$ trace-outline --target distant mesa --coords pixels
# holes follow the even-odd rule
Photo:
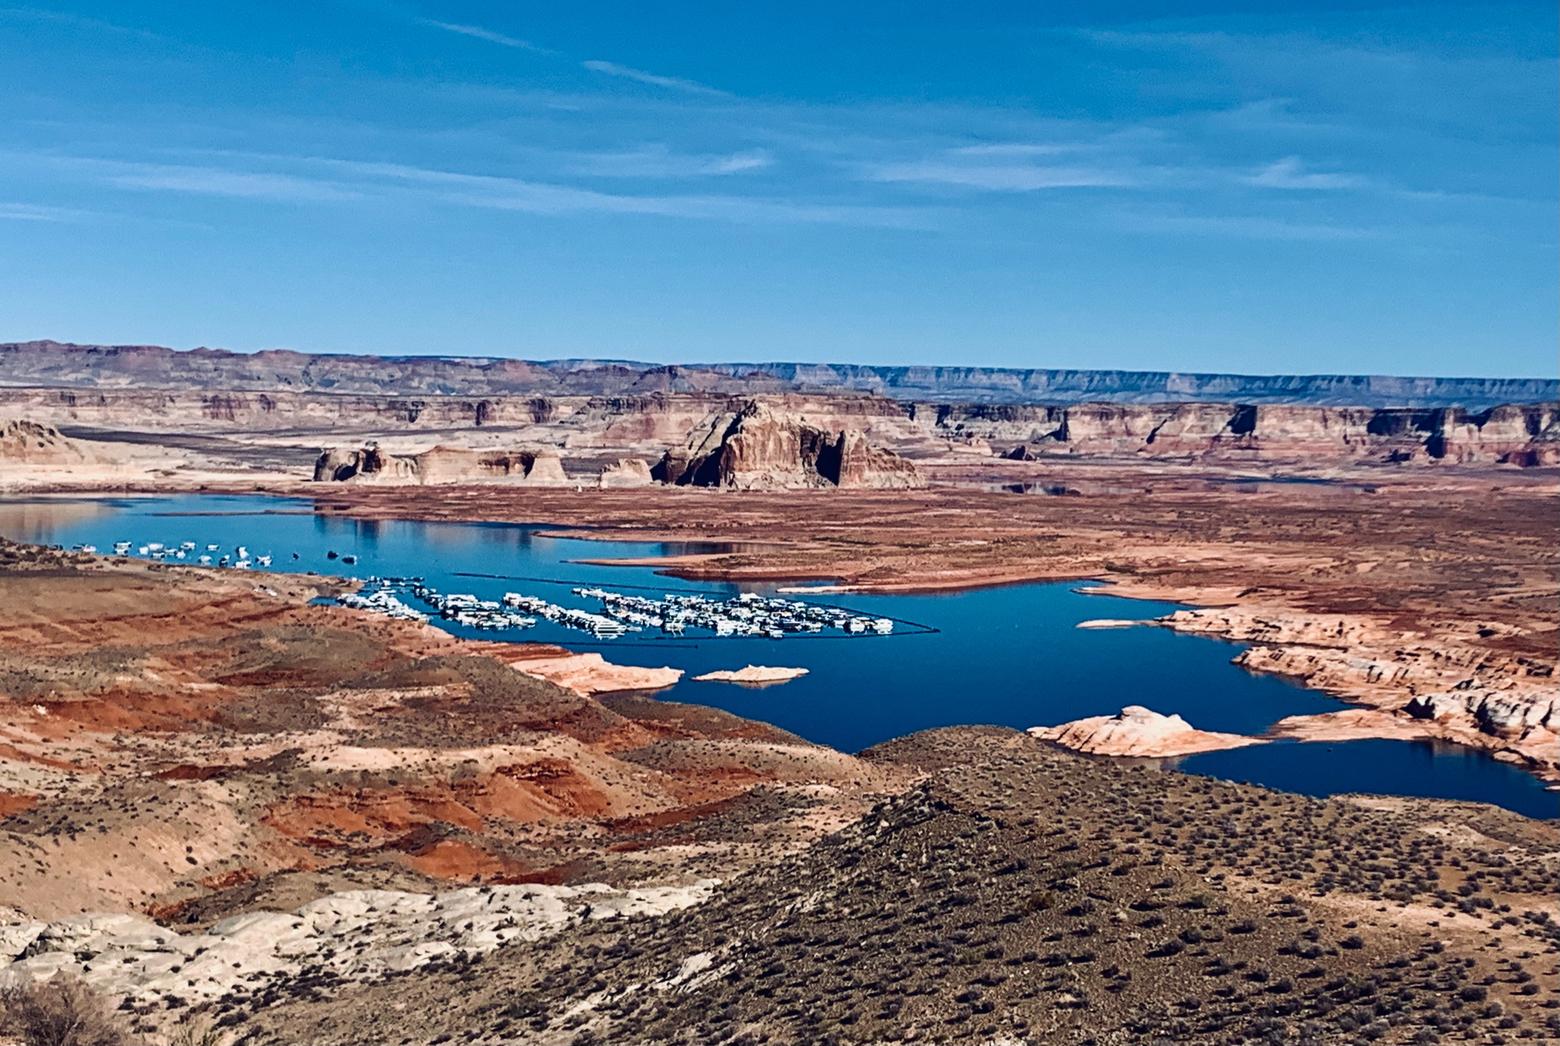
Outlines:
[[[808,669],[792,667],[777,667],[749,665],[737,670],[719,670],[708,672],[694,677],[695,681],[712,682],[724,682],[747,686],[759,687],[783,683],[808,674]]]
[[[913,464],[896,453],[869,444],[859,430],[826,431],[808,422],[805,415],[779,412],[756,400],[733,412],[715,412],[693,430],[682,447],[668,450],[652,471],[655,480],[674,485],[744,489],[839,488],[910,489],[926,485]]]
[[[1126,706],[1118,714],[1090,717],[1052,727],[1033,727],[1028,732],[1033,736],[1087,754],[1129,757],[1174,757],[1264,743],[1263,739],[1241,735],[1197,730],[1179,715],[1162,715],[1144,706]]]
[[[338,394],[449,396],[617,396],[658,392],[745,395],[786,391],[817,393],[867,392],[904,402],[1012,404],[1215,402],[1393,407],[1459,407],[1477,410],[1508,403],[1554,402],[1560,395],[1560,382],[1552,378],[1464,378],[1363,375],[1251,375],[1109,370],[1026,369],[956,366],[899,366],[769,362],[661,365],[620,360],[522,360],[461,356],[459,341],[450,339],[447,352],[436,356],[394,357],[267,350],[248,354],[208,348],[182,351],[160,346],[72,344],[46,340],[0,343],[0,371],[9,386],[121,389],[130,388],[255,390],[263,393],[321,391]]]
[[[496,482],[538,485],[560,485],[569,482],[558,454],[547,450],[481,450],[441,445],[414,455],[394,455],[383,452],[374,442],[361,447],[328,449],[321,453],[315,464],[314,478],[315,482],[338,482],[368,484],[443,484]]]
[[[603,489],[632,488],[647,486],[654,482],[651,469],[647,462],[639,458],[624,458],[602,467],[597,484]]]

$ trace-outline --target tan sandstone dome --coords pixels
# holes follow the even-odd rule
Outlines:
[[[557,485],[569,482],[559,456],[550,450],[527,451],[481,450],[441,445],[414,455],[392,455],[384,452],[374,443],[358,448],[336,448],[322,452],[315,464],[314,480],[374,484],[449,484],[494,482]]]
[[[653,471],[655,479],[668,484],[749,489],[824,488],[917,488],[925,485],[913,463],[890,451],[869,445],[860,430],[826,431],[808,423],[806,416],[779,412],[753,400],[739,411],[713,414],[691,433],[684,445],[667,451]]]
[[[1031,735],[1080,752],[1100,755],[1146,757],[1172,757],[1263,743],[1263,739],[1241,735],[1197,730],[1179,715],[1164,715],[1142,706],[1131,705],[1124,708],[1117,714],[1084,718],[1052,727],[1035,727],[1028,731]]]
[[[615,488],[630,488],[646,486],[653,482],[650,466],[641,458],[625,458],[603,467],[599,475],[598,484],[602,489]]]
[[[88,443],[65,436],[53,426],[20,419],[0,422],[0,463],[35,465],[48,465],[90,463],[102,460],[101,455]]]

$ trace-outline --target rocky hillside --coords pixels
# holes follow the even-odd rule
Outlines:
[[[713,414],[692,431],[683,446],[668,450],[652,471],[654,478],[667,484],[748,489],[827,487],[860,488],[912,488],[925,485],[914,465],[896,454],[870,445],[857,429],[824,430],[811,423],[806,416],[777,411],[755,400],[736,412]]]
[[[246,355],[217,349],[176,350],[158,346],[111,346],[32,341],[0,343],[0,383],[13,386],[266,392],[313,391],[366,395],[483,396],[614,396],[671,393],[750,395],[791,391],[866,392],[903,400],[1011,403],[1130,402],[1182,402],[1201,401],[1369,406],[1461,406],[1471,409],[1560,398],[1560,382],[1550,379],[1441,378],[1344,375],[1241,375],[1102,370],[1076,370],[770,363],[669,366],[610,360],[515,360],[450,355],[401,357],[313,354],[273,349]]]
[[[1058,753],[1010,731],[957,729],[912,737],[867,754],[873,761],[924,772],[925,780],[800,854],[718,887],[710,899],[654,918],[577,922],[561,932],[370,985],[328,972],[313,983],[330,1006],[268,994],[231,1004],[258,1042],[289,1042],[306,1030],[314,1042],[816,1042],[1296,1044],[1548,1041],[1560,1032],[1560,930],[1555,921],[1560,828],[1485,809],[1434,802],[1322,801]]]
[[[74,556],[0,541],[0,575],[7,601],[0,623],[0,922],[48,923],[87,912],[140,912],[170,924],[204,923],[256,908],[292,908],[343,890],[370,888],[429,892],[481,883],[685,882],[739,872],[772,847],[788,850],[860,814],[893,776],[760,723],[625,692],[646,688],[644,670],[618,671],[597,656],[505,643],[465,643],[436,629],[309,602],[324,582],[277,574],[253,577]]]

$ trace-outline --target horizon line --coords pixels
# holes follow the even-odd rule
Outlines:
[[[202,345],[184,348],[161,344],[129,342],[103,343],[62,341],[50,337],[1,341],[0,348],[50,344],[70,349],[152,349],[184,354],[203,352],[250,358],[271,352],[323,358],[355,358],[405,361],[443,359],[491,363],[574,364],[625,365],[646,370],[671,367],[711,369],[726,367],[827,367],[900,370],[918,368],[934,368],[1018,373],[1051,372],[1146,374],[1193,378],[1228,377],[1263,379],[1292,378],[1346,378],[1367,379],[1551,383],[1560,389],[1560,376],[1451,374],[1410,374],[1379,372],[1297,371],[1263,372],[1137,368],[1114,366],[1023,366],[941,363],[861,363],[838,360],[816,361],[774,359],[767,360],[695,361],[662,362],[611,356],[569,356],[547,357],[474,355],[457,353],[386,353],[345,350],[321,351],[278,346],[248,350]]]

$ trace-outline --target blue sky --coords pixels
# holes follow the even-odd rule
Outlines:
[[[768,359],[1231,371],[1545,375],[1555,373],[1557,326],[1557,77],[1555,5],[1309,3],[734,3],[508,4],[431,0],[194,3],[141,1],[0,7],[0,337],[359,352],[620,357],[670,361]]]

